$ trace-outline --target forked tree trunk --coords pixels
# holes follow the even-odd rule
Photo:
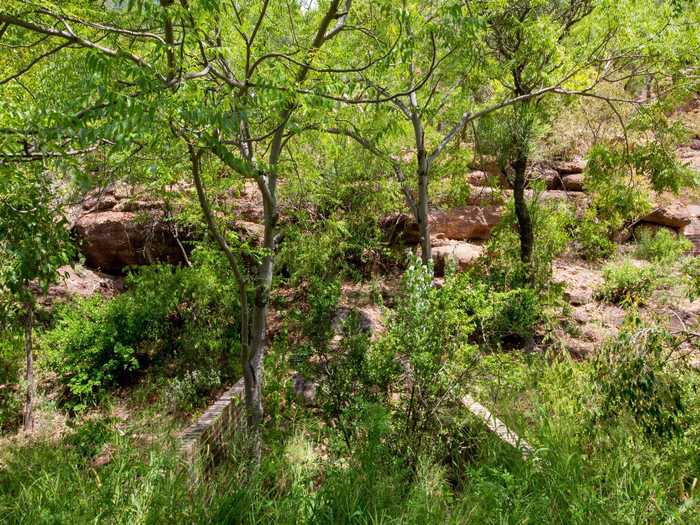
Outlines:
[[[24,339],[26,358],[26,394],[23,418],[23,427],[26,432],[33,432],[34,425],[33,408],[35,392],[35,388],[33,370],[33,343],[32,339],[33,323],[33,307],[28,301],[25,305],[26,312],[25,313]]]

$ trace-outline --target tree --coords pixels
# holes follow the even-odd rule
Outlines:
[[[268,305],[279,238],[278,184],[284,170],[284,149],[315,111],[324,110],[323,96],[334,89],[338,77],[372,66],[372,56],[365,56],[359,65],[346,51],[368,37],[360,25],[348,27],[353,0],[328,0],[306,8],[263,0],[242,5],[201,0],[161,0],[158,4],[142,0],[130,2],[128,8],[97,9],[82,2],[28,2],[12,0],[0,10],[0,27],[17,45],[10,48],[21,58],[30,49],[29,62],[11,76],[15,78],[49,56],[67,51],[84,60],[89,80],[76,96],[85,105],[50,126],[28,126],[12,132],[25,139],[39,134],[43,137],[41,151],[29,153],[39,158],[85,154],[99,147],[122,153],[135,146],[157,152],[165,149],[181,159],[186,155],[198,200],[211,236],[225,254],[238,285],[241,308],[241,358],[245,381],[245,398],[249,426],[255,434],[256,457],[260,454],[259,428],[263,418],[262,391],[264,350],[266,345]],[[217,169],[215,162],[229,170],[227,175],[255,181],[264,204],[264,239],[251,268],[247,266],[231,234],[225,230],[209,200],[206,186],[207,172]],[[81,148],[66,149],[71,143],[81,144]],[[14,154],[25,159],[27,151]]]
[[[5,261],[0,268],[0,292],[8,295],[11,301],[21,306],[24,313],[24,342],[26,357],[26,393],[23,420],[24,431],[33,431],[34,424],[33,409],[35,389],[33,370],[34,357],[32,339],[35,298],[34,285],[44,294],[49,286],[60,278],[59,268],[69,263],[74,253],[64,221],[61,217],[60,210],[53,209],[50,189],[42,175],[32,170],[21,171],[0,167],[0,254]]]
[[[501,97],[518,101],[504,113],[483,124],[482,129],[488,137],[482,145],[497,158],[500,167],[512,185],[519,235],[521,260],[530,270],[535,239],[532,220],[526,197],[526,189],[529,183],[528,168],[534,148],[548,127],[567,102],[575,98],[606,103],[617,118],[627,143],[627,123],[619,106],[633,107],[640,112],[647,111],[641,106],[652,103],[625,93],[623,88],[638,79],[658,82],[671,77],[678,68],[679,60],[663,48],[674,42],[673,22],[668,4],[624,3],[617,5],[591,0],[568,0],[564,2],[545,0],[518,0],[511,2],[467,2],[483,13],[488,26],[486,42],[489,49],[490,75],[500,87]],[[675,161],[670,155],[666,157],[663,169],[671,168]],[[652,32],[655,37],[647,39],[646,32]],[[552,99],[552,95],[558,95],[557,104]],[[647,172],[645,176],[653,178],[655,174]],[[556,89],[545,89],[554,84]]]

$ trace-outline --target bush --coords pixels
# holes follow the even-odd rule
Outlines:
[[[56,371],[67,392],[66,400],[77,408],[96,401],[100,394],[112,386],[126,384],[138,369],[171,358],[175,360],[174,372],[216,367],[226,375],[230,353],[235,352],[239,344],[237,328],[235,324],[237,310],[236,293],[230,288],[234,285],[216,273],[217,262],[209,252],[194,253],[195,267],[175,269],[167,266],[157,266],[141,269],[127,277],[128,291],[110,300],[96,297],[76,301],[58,308],[53,327],[42,336],[39,342],[46,354],[47,366]]]
[[[210,393],[221,386],[221,376],[218,371],[211,369],[187,371],[182,377],[175,377],[168,380],[165,386],[164,393],[164,398],[172,411],[189,413],[203,404],[208,398]]]
[[[442,288],[433,287],[432,268],[414,260],[404,274],[402,294],[389,321],[386,334],[377,344],[374,350],[379,357],[378,362],[394,362],[391,390],[404,393],[410,385],[410,395],[406,395],[396,407],[396,442],[412,463],[421,455],[427,443],[423,436],[441,426],[440,414],[447,405],[460,399],[479,358],[478,348],[469,342],[475,328],[474,320],[463,310],[461,303],[463,292],[460,281],[451,271],[447,274]]]
[[[577,242],[579,254],[586,260],[593,260],[606,259],[614,255],[617,250],[617,246],[610,238],[611,233],[609,225],[604,222],[597,219],[592,212],[587,212],[584,216],[583,220],[578,224],[574,236]]]
[[[661,437],[672,437],[681,431],[684,411],[683,396],[683,387],[676,370],[672,369],[670,356],[676,349],[676,341],[670,333],[655,326],[644,326],[635,320],[615,338],[609,341],[596,358],[593,370],[599,397],[596,418],[603,421],[620,421],[621,417],[629,416],[642,428],[647,435]]]
[[[692,244],[687,238],[677,235],[665,228],[661,228],[655,231],[646,228],[642,228],[637,238],[638,244],[635,251],[635,255],[639,258],[657,262],[662,261],[671,261],[680,257],[692,249]]]
[[[603,282],[595,291],[596,299],[627,307],[636,304],[642,304],[650,297],[658,282],[657,270],[653,266],[637,267],[630,260],[625,260],[621,263],[607,264],[602,271]]]
[[[692,302],[700,296],[700,257],[692,257],[685,260],[682,266],[682,271],[686,281],[687,289],[687,295]]]
[[[573,219],[571,212],[564,204],[554,207],[546,203],[539,203],[536,199],[529,204],[535,239],[532,261],[532,268],[528,269],[520,258],[520,242],[518,234],[516,218],[512,201],[498,225],[494,228],[483,255],[471,273],[480,278],[485,277],[496,290],[506,290],[534,286],[540,291],[549,287],[551,281],[553,260],[565,250],[570,240],[569,230]],[[530,280],[530,271],[534,273]]]
[[[491,289],[486,283],[476,281],[465,275],[458,278],[460,291],[459,305],[463,312],[472,317],[475,326],[474,333],[474,341],[496,347],[509,343],[522,343],[531,339],[538,323],[542,320],[542,310],[538,296],[535,290],[528,288],[518,288],[502,292]]]
[[[0,433],[14,431],[18,426],[21,419],[21,390],[19,382],[20,364],[24,355],[21,335],[10,329],[0,332]]]

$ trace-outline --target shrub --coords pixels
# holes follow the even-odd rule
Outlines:
[[[14,431],[19,424],[21,417],[21,403],[20,386],[18,382],[20,371],[19,363],[21,363],[24,355],[21,336],[14,331],[9,329],[0,331],[0,433]]]
[[[548,288],[551,280],[553,260],[563,252],[570,240],[569,231],[573,218],[570,210],[564,205],[553,207],[546,203],[539,203],[536,199],[530,203],[530,210],[533,226],[535,242],[532,261],[533,280],[529,276],[530,271],[520,259],[520,245],[514,208],[511,202],[501,221],[494,229],[483,254],[472,273],[482,278],[485,276],[489,283],[497,290],[506,290],[531,286],[532,282],[539,291]]]
[[[402,294],[389,321],[387,333],[377,344],[375,350],[379,356],[384,356],[384,362],[391,360],[395,363],[392,387],[394,391],[406,391],[406,386],[410,386],[410,395],[405,396],[396,408],[397,424],[397,441],[412,462],[416,461],[427,442],[423,439],[426,432],[439,428],[441,412],[449,402],[456,402],[460,397],[478,360],[478,348],[470,343],[470,338],[475,328],[474,320],[461,308],[463,290],[454,274],[448,272],[443,287],[439,289],[433,286],[432,268],[414,260],[404,274]]]
[[[112,299],[93,297],[62,306],[57,310],[54,326],[41,337],[40,344],[46,351],[47,365],[58,372],[59,380],[66,386],[68,402],[77,407],[94,402],[105,389],[126,383],[137,370],[167,357],[176,359],[175,373],[179,368],[187,371],[198,367],[226,369],[228,354],[238,348],[238,334],[235,322],[237,310],[236,295],[230,288],[234,285],[216,273],[217,261],[209,259],[210,254],[194,252],[195,267],[176,269],[166,266],[157,266],[141,269],[127,277],[128,291]]]
[[[686,281],[687,289],[687,294],[691,301],[700,297],[700,257],[690,257],[685,260],[682,266],[682,271]]]
[[[532,338],[537,325],[542,319],[542,310],[538,296],[535,290],[528,288],[518,288],[503,292],[492,290],[486,283],[475,281],[466,275],[458,279],[460,291],[459,305],[463,312],[472,317],[475,326],[474,331],[474,340],[492,346],[500,346],[506,343],[521,343]]]
[[[603,282],[595,291],[596,299],[623,306],[628,306],[644,303],[651,295],[655,288],[658,281],[657,272],[653,266],[637,267],[629,259],[619,263],[609,264],[604,267],[602,272]]]
[[[687,238],[677,235],[665,228],[654,231],[647,228],[642,228],[638,236],[638,244],[635,251],[635,255],[639,258],[655,262],[669,260],[675,260],[692,249],[692,244]]]
[[[634,319],[621,333],[606,344],[596,358],[593,369],[599,401],[596,411],[596,419],[603,421],[619,421],[622,416],[630,416],[649,436],[671,437],[681,430],[682,417],[685,410],[683,400],[683,386],[676,371],[671,366],[671,355],[676,349],[676,341],[670,333],[655,326],[644,326]]]
[[[579,254],[586,260],[593,260],[606,259],[615,254],[617,247],[610,237],[610,226],[604,222],[597,219],[592,212],[586,212],[582,221],[580,221],[575,231],[574,236],[577,242]]]
[[[196,408],[202,405],[208,398],[210,393],[222,385],[220,372],[211,369],[187,371],[182,377],[175,377],[168,380],[165,386],[164,393],[164,397],[171,410],[175,412],[191,412]]]

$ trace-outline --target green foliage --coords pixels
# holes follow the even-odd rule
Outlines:
[[[599,398],[596,419],[617,424],[626,416],[630,417],[650,436],[671,438],[681,432],[685,409],[683,401],[684,387],[670,359],[677,346],[674,337],[666,331],[654,326],[644,326],[628,319],[628,326],[616,337],[610,340],[596,356],[593,369],[593,375]]]
[[[463,312],[471,316],[475,325],[474,341],[478,343],[484,344],[490,347],[499,347],[510,344],[521,344],[533,337],[536,327],[542,319],[542,308],[539,297],[535,290],[528,288],[518,288],[505,291],[492,290],[486,283],[475,281],[465,276],[460,278],[460,284],[461,292],[459,300],[459,304]]]
[[[171,356],[188,372],[198,366],[208,367],[225,364],[234,354],[238,344],[237,331],[234,324],[237,305],[230,281],[223,285],[215,270],[217,259],[211,260],[211,253],[201,249],[194,256],[196,267],[176,269],[165,266],[145,268],[127,278],[128,291],[110,300],[95,297],[62,306],[58,309],[53,327],[42,336],[40,344],[46,353],[47,365],[57,371],[59,380],[66,385],[69,403],[79,406],[94,402],[107,388],[129,382],[137,370]],[[175,404],[194,402],[189,391],[175,400]],[[205,389],[201,384],[192,385],[183,377],[184,391],[191,387],[199,392]],[[208,389],[219,385],[209,382]]]
[[[456,400],[468,383],[479,357],[478,349],[469,342],[475,327],[474,322],[461,308],[462,289],[461,282],[452,274],[448,272],[443,286],[437,289],[433,284],[432,268],[414,260],[405,272],[402,282],[402,294],[388,325],[387,333],[377,344],[376,350],[380,363],[395,360],[394,374],[391,378],[395,390],[402,391],[407,380],[411,391],[406,392],[396,410],[397,421],[398,443],[411,462],[415,463],[427,444],[427,434],[441,427],[440,414],[447,403]]]
[[[182,377],[177,376],[168,380],[164,388],[163,397],[173,412],[190,413],[208,399],[211,392],[221,387],[221,375],[217,370],[211,369],[200,370],[196,369],[191,371],[187,371]]]
[[[520,258],[519,240],[513,203],[510,202],[507,210],[500,222],[494,229],[476,268],[473,272],[475,276],[484,276],[494,289],[505,290],[530,286],[529,272]],[[545,203],[540,203],[535,200],[529,204],[535,240],[531,269],[537,289],[544,290],[551,286],[552,261],[565,250],[570,240],[569,230],[574,218],[571,211],[565,206],[552,207]]]
[[[641,117],[630,123],[630,127],[639,133],[653,129],[657,141],[647,141],[640,139],[638,144],[596,144],[589,152],[585,177],[587,190],[592,197],[591,204],[578,228],[576,236],[580,244],[582,255],[589,259],[607,258],[615,252],[613,240],[616,233],[629,226],[652,209],[653,194],[668,191],[677,193],[683,188],[692,187],[697,184],[696,176],[676,158],[674,149],[682,134],[677,125],[667,125],[657,107],[641,111]],[[650,115],[658,115],[658,119],[652,119]]]
[[[589,261],[608,258],[615,254],[617,250],[617,245],[611,238],[611,227],[606,221],[596,217],[594,209],[589,209],[585,213],[583,218],[576,227],[574,236],[578,246],[578,253],[585,259]]]
[[[54,209],[52,205],[53,198],[48,175],[40,172],[21,172],[3,168],[0,172],[0,252],[3,262],[0,266],[0,293],[9,292],[15,300],[24,303],[33,303],[28,283],[35,281],[44,293],[49,285],[59,279],[58,267],[68,264],[74,253],[74,249],[69,239],[66,223],[60,208]]]
[[[639,258],[655,262],[674,261],[692,249],[692,243],[685,237],[674,233],[665,228],[661,228],[655,231],[644,228],[637,237],[638,244],[635,251],[635,255]]]
[[[657,268],[650,266],[638,267],[627,258],[619,263],[611,263],[605,266],[602,272],[603,282],[595,291],[596,299],[627,307],[642,304],[649,298],[656,287],[658,282]]]
[[[682,272],[687,284],[687,294],[692,302],[700,296],[700,258],[696,257],[690,257],[685,259],[682,265]]]
[[[20,334],[9,328],[0,332],[0,434],[15,430],[20,421],[21,409],[21,399],[18,381],[20,364],[24,353]]]

